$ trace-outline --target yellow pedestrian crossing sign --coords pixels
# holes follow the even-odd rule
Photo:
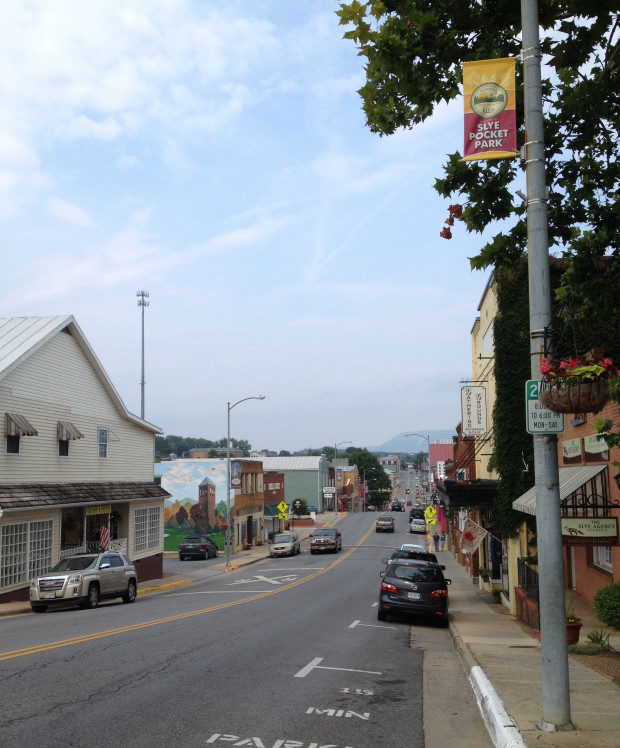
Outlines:
[[[281,501],[277,506],[278,509],[280,513],[284,513],[288,512],[289,507],[288,506],[284,501]],[[282,518],[284,517],[279,517]]]
[[[424,512],[429,521],[430,520],[431,520],[436,516],[437,512],[434,507],[430,506],[429,506]]]

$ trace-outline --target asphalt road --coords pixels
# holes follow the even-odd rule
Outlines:
[[[382,558],[396,545],[410,540],[404,513],[397,516],[397,533],[380,535],[373,531],[375,515],[368,513],[343,517],[339,522],[345,546],[339,554],[311,555],[307,551],[293,558],[268,559],[203,582],[139,598],[133,606],[111,601],[94,611],[66,609],[43,614],[8,617],[0,621],[0,738],[4,748],[61,746],[66,747],[128,745],[132,747],[236,745],[287,748],[441,747],[455,743],[461,747],[490,745],[447,630],[397,620],[380,623],[375,615]]]

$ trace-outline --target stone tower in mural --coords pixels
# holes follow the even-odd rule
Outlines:
[[[202,532],[207,532],[208,528],[216,526],[216,489],[215,484],[210,478],[206,477],[199,485],[199,490],[198,503],[191,508],[191,517],[199,526]]]

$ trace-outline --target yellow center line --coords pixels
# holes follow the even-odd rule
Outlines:
[[[327,567],[312,574],[282,587],[252,596],[241,600],[228,602],[192,612],[180,614],[146,622],[58,641],[29,647],[0,654],[0,661],[16,658],[95,640],[169,623],[259,600],[283,592],[310,581],[329,571],[352,555],[368,537],[375,527],[371,527],[363,537],[358,545],[352,547],[339,558]]]

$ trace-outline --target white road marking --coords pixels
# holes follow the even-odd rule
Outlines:
[[[236,585],[253,583],[257,581],[265,582],[274,585],[279,585],[292,582],[296,580],[297,576],[292,575],[276,577],[272,577],[272,578],[261,575],[257,575],[253,577],[239,580],[229,583],[231,586]]]
[[[344,668],[325,666],[320,665],[324,658],[315,658],[297,673],[296,673],[294,677],[302,678],[309,674],[313,669],[319,669],[339,671],[381,675],[381,671],[371,671],[348,668]]]

